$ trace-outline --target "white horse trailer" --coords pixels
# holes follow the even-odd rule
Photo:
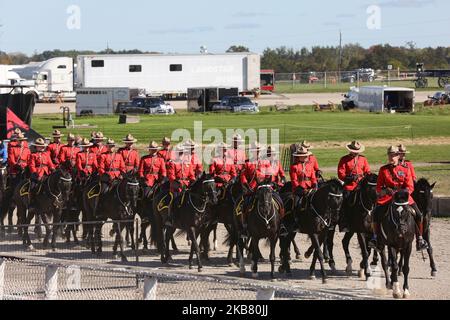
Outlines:
[[[130,89],[124,87],[122,88],[85,88],[77,90],[76,105],[76,115],[110,115],[115,113],[119,102],[130,102]]]
[[[177,96],[186,96],[188,88],[203,87],[238,87],[240,92],[251,92],[260,88],[260,66],[261,62],[260,55],[252,53],[228,53],[226,54],[163,54],[113,55],[90,55],[78,56],[77,65],[77,85],[81,88],[94,87],[98,88],[107,87],[128,87],[144,89],[147,94],[152,95]]]
[[[366,110],[372,112],[414,112],[415,96],[415,90],[408,88],[391,87],[383,86],[368,86],[366,87],[360,87],[358,95],[357,107],[362,110]]]

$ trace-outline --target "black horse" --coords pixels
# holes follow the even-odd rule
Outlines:
[[[96,196],[88,195],[96,187],[92,185],[87,188],[83,194],[83,200],[87,215],[87,220],[96,223],[88,226],[88,242],[90,245],[92,253],[97,253],[99,256],[102,252],[102,242],[101,238],[104,221],[110,219],[118,222],[113,224],[113,228],[110,235],[116,235],[113,250],[113,256],[117,258],[117,249],[120,245],[120,257],[125,263],[127,260],[124,254],[122,232],[124,228],[133,223],[134,215],[132,208],[136,208],[139,194],[139,183],[135,176],[126,173],[121,180],[115,182],[113,186],[106,192],[101,194],[101,192]],[[125,221],[122,223],[119,221]]]
[[[63,170],[57,170],[42,181],[40,189],[36,194],[34,199],[35,205],[35,212],[28,210],[31,199],[30,187],[31,181],[25,180],[18,184],[14,192],[14,201],[17,206],[18,225],[29,225],[34,217],[37,222],[41,220],[45,227],[46,233],[43,244],[45,249],[48,246],[50,235],[52,236],[51,245],[52,249],[56,251],[56,237],[59,226],[51,225],[61,223],[62,211],[68,203],[72,186],[72,179],[70,174]],[[22,229],[23,244],[30,250],[34,250],[28,232],[28,226],[23,226]]]
[[[275,200],[273,195],[275,191],[269,180],[260,183],[257,188],[254,198],[254,201],[247,215],[248,233],[251,240],[250,245],[250,249],[252,260],[252,278],[258,278],[258,262],[261,256],[259,248],[259,243],[261,239],[268,239],[270,246],[271,279],[275,278],[275,250],[279,237],[279,233],[281,217],[280,213],[283,209]],[[237,248],[241,250],[241,257],[243,254],[243,246],[242,245]],[[242,270],[244,269],[242,265],[244,261],[242,258],[240,260]]]
[[[209,261],[210,244],[209,240],[211,232],[214,232],[214,248],[217,247],[216,241],[217,237],[217,228],[218,224],[223,224],[226,229],[228,234],[224,243],[225,244],[229,245],[229,251],[227,257],[227,261],[230,267],[233,265],[233,252],[238,243],[239,239],[237,228],[236,216],[234,213],[234,209],[237,201],[242,193],[242,187],[241,182],[237,181],[223,186],[222,187],[217,205],[211,207],[208,211],[208,222],[201,235],[200,247],[202,251],[202,258]],[[239,262],[239,251],[236,249],[236,261]],[[223,183],[223,181],[215,181],[218,183]]]
[[[337,221],[343,200],[343,185],[337,178],[326,182],[317,190],[305,195],[301,205],[296,207],[293,213],[286,216],[283,222],[289,231],[289,236],[281,237],[280,242],[281,253],[280,256],[282,264],[279,270],[281,273],[286,272],[288,276],[291,274],[290,262],[290,254],[289,247],[298,232],[309,235],[314,249],[314,257],[310,269],[310,279],[315,279],[315,266],[318,258],[320,263],[323,284],[327,282],[326,273],[324,267],[324,259],[321,247],[322,243],[325,239],[328,231],[333,224],[338,222]]]
[[[170,207],[173,225],[171,226],[166,225],[168,218],[168,206],[161,207],[161,199],[165,196],[172,196],[162,193],[154,200],[154,212],[155,214],[151,231],[151,241],[156,244],[161,253],[161,260],[165,265],[171,259],[169,245],[176,229],[180,229],[182,232],[186,232],[191,243],[191,248],[189,258],[189,268],[192,269],[193,263],[193,255],[196,254],[199,273],[202,269],[202,263],[200,257],[200,248],[197,239],[206,223],[206,213],[209,207],[217,204],[218,200],[215,181],[209,174],[203,173],[190,187],[190,188],[171,201]]]
[[[392,204],[388,207],[387,211],[382,218],[380,226],[382,235],[381,235],[378,248],[381,254],[381,260],[386,279],[386,288],[393,288],[393,294],[394,298],[408,298],[410,295],[408,279],[410,269],[409,264],[415,235],[416,225],[414,218],[414,212],[408,201],[409,197],[409,190],[400,190],[395,194]],[[404,284],[403,288],[404,292],[402,296],[398,279],[399,266],[397,261],[399,252],[403,255],[404,263],[402,269],[404,276]],[[391,261],[391,278],[389,283],[388,270],[388,263],[385,255],[384,246],[388,247],[389,260]]]
[[[370,255],[370,250],[367,245],[370,236],[372,232],[372,214],[376,204],[377,198],[377,194],[376,189],[378,177],[376,174],[371,174],[364,177],[359,183],[357,188],[345,199],[341,210],[341,214],[346,214],[348,218],[348,227],[350,231],[346,233],[342,242],[347,264],[346,271],[348,275],[352,275],[352,258],[350,254],[349,247],[350,241],[356,232],[358,238],[358,242],[361,250],[362,258],[359,275],[361,278],[365,276],[367,280],[370,276],[370,272],[368,260]],[[335,233],[334,230],[329,232],[327,239],[327,244],[329,256],[329,260],[330,268],[335,272],[335,263],[333,253],[333,242]]]
[[[433,190],[436,184],[437,183],[430,184],[426,179],[422,178],[415,183],[415,189],[412,195],[414,200],[421,211],[423,215],[423,221],[424,231],[423,235],[424,239],[428,244],[428,248],[427,251],[430,259],[431,275],[433,277],[435,277],[437,273],[437,269],[435,263],[433,255],[433,250],[431,244],[431,227],[433,196]]]

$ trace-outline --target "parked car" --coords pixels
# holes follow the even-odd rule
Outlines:
[[[235,96],[227,96],[222,99],[220,104],[217,104],[212,107],[212,111],[221,111],[242,112],[259,112],[258,104],[252,102],[249,98],[245,97]]]
[[[375,79],[375,72],[373,69],[367,68],[362,68],[349,72],[343,73],[341,77],[341,81],[344,82],[354,83],[358,81],[358,75],[359,77],[359,81],[364,82],[373,82]]]
[[[124,114],[161,114],[170,115],[175,114],[174,108],[169,104],[165,103],[163,99],[159,97],[138,97],[133,99],[130,103],[120,103],[118,106],[118,112]]]

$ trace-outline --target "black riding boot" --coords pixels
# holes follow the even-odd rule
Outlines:
[[[428,248],[428,244],[423,238],[423,217],[421,212],[417,206],[417,204],[415,204],[411,206],[413,208],[415,212],[416,232],[416,248],[418,252],[429,249]]]

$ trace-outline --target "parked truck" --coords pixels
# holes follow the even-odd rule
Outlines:
[[[58,57],[39,63],[32,63],[28,65],[11,67],[10,71],[18,75],[19,78],[16,82],[17,85],[29,86],[26,93],[35,95],[36,101],[55,101],[59,99],[65,101],[75,101],[76,93],[74,90],[74,70],[73,59],[68,57]]]
[[[209,87],[237,87],[240,93],[252,93],[260,90],[261,82],[260,55],[252,53],[229,53],[225,54],[148,54],[106,55],[83,55],[77,57],[76,81],[79,88],[87,88],[128,87],[144,89],[147,95],[160,96],[167,100],[177,97],[187,97],[188,88]]]

